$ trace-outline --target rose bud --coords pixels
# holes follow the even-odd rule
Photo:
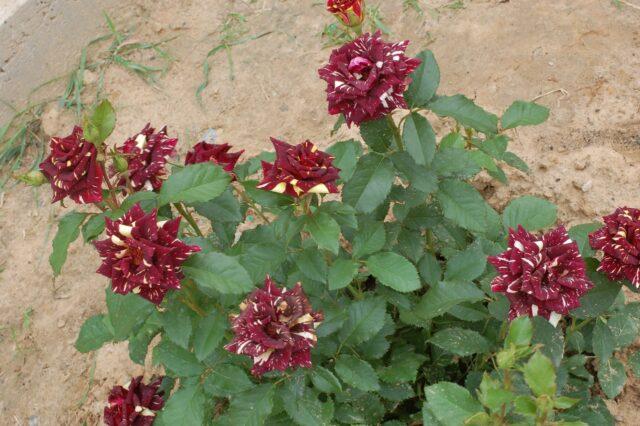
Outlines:
[[[616,209],[614,213],[603,218],[604,227],[589,235],[589,242],[593,249],[603,251],[604,256],[597,270],[605,273],[610,280],[620,280],[627,279],[635,288],[640,288],[640,209],[624,207]]]
[[[349,27],[357,27],[363,24],[365,8],[364,5],[364,0],[327,0],[327,10],[335,16],[345,25]]]
[[[125,173],[128,169],[128,162],[126,158],[124,156],[120,155],[115,155],[113,158],[113,166],[116,172],[121,173]]]
[[[135,136],[128,139],[122,147],[117,148],[118,152],[124,155],[128,161],[128,171],[129,181],[133,189],[137,191],[142,189],[150,191],[156,191],[161,188],[163,180],[166,176],[165,166],[167,162],[167,157],[174,155],[177,139],[168,137],[166,126],[156,133],[154,128],[147,124],[143,130]],[[117,185],[121,186],[126,185],[126,179],[121,178]]]
[[[148,385],[145,385],[142,381],[142,375],[132,379],[130,383],[123,386],[114,386],[110,392],[108,399],[108,404],[104,409],[104,423],[109,426],[151,426],[155,419],[156,412],[162,409],[164,405],[164,391],[159,391],[162,382],[162,378],[157,379]]]
[[[191,254],[200,251],[200,247],[187,245],[177,238],[181,216],[168,221],[157,222],[157,208],[146,214],[137,203],[120,219],[113,221],[105,217],[107,239],[95,242],[94,244],[102,259],[102,264],[97,272],[111,279],[113,292],[120,294],[136,293],[155,304],[160,304],[169,289],[180,289],[180,281],[183,277],[180,266]]]
[[[299,367],[308,368],[312,367],[310,350],[317,344],[316,328],[323,319],[322,313],[313,311],[308,299],[299,283],[291,290],[281,289],[267,276],[263,288],[254,290],[240,306],[240,314],[231,316],[232,330],[235,336],[232,342],[225,346],[226,350],[241,355],[253,357],[252,375],[260,376],[267,372],[275,370],[284,371],[289,368],[295,369]]]
[[[499,255],[489,257],[488,261],[495,267],[499,274],[493,281],[491,287],[494,292],[504,293],[511,303],[509,318],[511,320],[518,316],[542,316],[556,326],[562,315],[567,315],[572,310],[580,306],[580,298],[594,286],[586,275],[586,266],[576,243],[570,239],[565,228],[561,226],[539,237],[532,234],[519,226],[517,231],[510,229],[509,234],[508,249]]]
[[[263,179],[257,187],[266,190],[289,195],[293,197],[299,197],[308,193],[315,193],[322,194],[339,192],[335,182],[339,177],[340,170],[332,165],[334,157],[319,150],[313,143],[308,140],[298,145],[294,146],[271,137],[276,153],[276,159],[274,164],[262,161]]]
[[[29,186],[38,187],[42,185],[47,182],[48,182],[47,178],[44,173],[38,170],[33,170],[29,172],[22,175],[17,176],[16,178]]]
[[[232,147],[228,144],[213,144],[203,141],[198,143],[186,154],[185,165],[209,162],[219,165],[226,171],[232,175],[235,166],[239,158],[245,150],[233,153],[229,152]]]
[[[398,108],[408,108],[403,94],[411,81],[409,76],[421,63],[420,59],[407,57],[405,53],[409,40],[398,43],[387,43],[382,40],[380,30],[373,35],[366,33],[354,41],[346,44],[332,52],[328,64],[319,70],[319,77],[327,82],[327,93],[328,109],[330,114],[343,114],[348,125],[354,124],[359,125],[364,121],[379,119]]]
[[[82,204],[96,203],[102,201],[102,188],[103,172],[97,160],[98,155],[96,147],[91,143],[83,139],[83,130],[76,125],[70,135],[63,138],[55,137],[50,140],[50,154],[40,165],[40,169],[49,181],[53,192],[52,204],[68,196],[77,203]]]

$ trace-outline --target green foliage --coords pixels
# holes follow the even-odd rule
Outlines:
[[[441,74],[431,51],[421,52],[422,65],[413,73],[406,97],[411,109],[360,125],[360,138],[337,142],[327,149],[340,169],[340,194],[306,194],[298,198],[258,189],[260,160],[274,161],[272,153],[263,153],[235,166],[234,179],[219,166],[209,163],[175,167],[158,193],[143,191],[101,206],[104,212],[71,213],[61,219],[50,262],[58,275],[70,244],[82,233],[85,243],[98,238],[104,229],[104,218],[119,218],[138,201],[146,211],[159,207],[162,218],[184,217],[178,238],[202,248],[181,265],[181,289],[170,291],[158,307],[131,293],[123,296],[107,290],[107,313],[91,316],[81,328],[75,347],[82,352],[95,351],[107,342],[128,340],[131,361],[144,365],[153,340],[152,361],[179,385],[167,392],[167,404],[157,417],[157,424],[274,425],[384,424],[471,425],[544,425],[613,424],[601,395],[613,398],[622,393],[627,374],[621,356],[640,334],[640,303],[625,304],[621,282],[611,282],[598,268],[596,253],[589,247],[588,235],[601,225],[577,225],[569,231],[585,259],[587,272],[595,287],[581,299],[581,307],[564,316],[556,327],[543,316],[509,319],[509,298],[490,290],[496,269],[487,265],[487,256],[501,254],[507,241],[507,229],[521,225],[532,233],[549,228],[557,223],[557,208],[547,200],[525,195],[510,202],[499,216],[473,180],[482,171],[507,184],[507,165],[526,171],[526,164],[510,151],[506,129],[543,122],[549,114],[545,107],[517,101],[499,118],[462,95],[444,96],[437,93]],[[228,318],[257,307],[244,301],[269,275],[279,286],[294,287],[299,281],[314,311],[322,311],[324,318],[316,327],[317,341],[311,351],[311,368],[270,372],[258,378],[248,374],[254,358],[230,353],[223,348],[234,336]],[[103,141],[112,129],[112,112],[105,103],[91,119],[96,141]],[[253,325],[262,328],[262,344],[284,332],[291,340],[309,336],[306,331],[278,329],[266,317]],[[448,134],[436,134],[429,111],[447,119]],[[640,375],[640,355],[630,353],[629,371]],[[289,299],[277,301],[277,309],[288,309]]]

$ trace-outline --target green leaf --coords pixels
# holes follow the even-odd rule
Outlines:
[[[502,117],[502,128],[506,130],[520,126],[535,125],[541,124],[547,120],[549,116],[549,109],[545,107],[532,102],[515,101],[505,112]]]
[[[174,343],[188,350],[192,331],[192,311],[180,301],[173,296],[171,300],[167,305],[165,310],[160,315],[162,326],[165,331],[165,335]]]
[[[512,345],[518,347],[525,347],[530,345],[533,335],[533,325],[530,318],[525,316],[521,316],[514,319],[509,326],[509,331],[504,345],[506,349]]]
[[[433,254],[427,252],[420,261],[418,265],[418,270],[420,275],[425,282],[431,286],[436,285],[442,278],[442,272],[441,267],[439,262]]]
[[[610,399],[617,397],[622,391],[626,382],[627,377],[626,374],[624,364],[616,358],[614,357],[604,362],[600,362],[598,370],[598,378],[601,387],[606,396]]]
[[[515,398],[515,394],[508,390],[504,389],[502,382],[493,378],[487,373],[485,372],[479,387],[478,396],[479,401],[493,412],[497,412],[501,410],[504,405],[508,407]]]
[[[422,319],[426,320],[445,314],[451,307],[464,302],[475,302],[484,298],[484,293],[475,285],[470,283],[452,282],[439,282],[428,290],[412,311]]]
[[[238,223],[244,220],[244,216],[240,204],[238,200],[230,189],[226,189],[221,195],[210,201],[199,203],[194,203],[193,206],[198,213],[214,223],[222,222],[223,223]]]
[[[90,117],[85,118],[83,129],[83,137],[97,146],[100,146],[112,133],[115,127],[116,119],[115,110],[108,100],[104,100],[97,106]]]
[[[360,125],[360,132],[363,139],[368,146],[374,151],[383,153],[387,151],[394,137],[394,131],[390,125],[386,117],[376,120],[362,122]]]
[[[224,336],[224,334],[227,328],[227,317],[214,308],[205,318],[201,319],[195,332],[193,345],[196,358],[201,361],[205,359],[216,350]]]
[[[137,325],[145,321],[150,314],[155,310],[155,305],[136,294],[132,293],[125,295],[116,294],[108,288],[106,291],[106,302],[108,310],[108,319],[113,331],[114,339],[117,341],[123,340],[129,337],[131,333]]]
[[[187,166],[169,176],[169,178],[164,182],[160,191],[159,204],[161,206],[169,203],[184,202],[188,203],[201,202],[212,200],[222,194],[229,184],[231,180],[230,175],[221,167],[210,162]]]
[[[316,212],[314,215],[306,216],[305,223],[305,229],[317,244],[319,248],[328,250],[337,256],[339,249],[340,227],[338,224],[329,214],[321,212]]]
[[[529,387],[536,396],[546,395],[551,397],[555,396],[556,390],[556,375],[554,367],[550,359],[543,355],[539,352],[535,352],[523,368],[524,379]]]
[[[433,335],[429,341],[433,344],[447,351],[460,356],[467,356],[479,353],[489,352],[490,346],[488,340],[478,333],[472,330],[464,329],[456,327],[451,327],[442,330]]]
[[[539,352],[551,359],[551,360],[555,366],[559,366],[564,354],[564,335],[561,327],[554,327],[547,319],[537,316],[532,319],[534,330],[532,341],[532,345],[543,345]]]
[[[404,96],[409,106],[412,107],[424,106],[432,99],[436,92],[440,82],[440,71],[433,53],[429,50],[425,50],[416,55],[421,61],[420,65],[410,76],[411,82]]]
[[[311,279],[320,282],[324,282],[327,280],[328,268],[326,261],[323,256],[318,256],[317,250],[314,248],[308,248],[298,253],[295,257],[295,261],[302,274]]]
[[[597,319],[596,323],[593,330],[592,341],[592,348],[594,353],[598,358],[601,364],[606,362],[613,354],[615,347],[615,338],[608,325],[602,319]]]
[[[569,229],[568,232],[570,238],[576,242],[579,248],[581,254],[583,258],[594,257],[595,251],[591,248],[588,237],[589,234],[601,228],[603,224],[597,223],[589,223],[577,225]]]
[[[436,191],[438,187],[437,185],[438,181],[436,174],[431,169],[416,163],[412,157],[406,152],[397,152],[392,155],[391,158],[397,170],[403,174],[411,185],[411,187],[423,193],[423,197]]]
[[[168,340],[163,339],[154,349],[153,354],[153,360],[154,364],[161,364],[169,371],[180,377],[184,377],[199,376],[204,371],[204,367],[198,361],[194,354]]]
[[[189,426],[200,426],[204,423],[205,409],[205,396],[200,385],[191,384],[181,388],[170,397],[162,411],[159,414],[155,424],[162,426],[170,426],[174,425]]]
[[[437,198],[443,210],[445,217],[460,226],[471,231],[482,232],[486,232],[491,225],[499,220],[497,214],[491,207],[487,205],[483,198],[473,186],[465,182],[454,180],[445,180],[440,183],[440,187],[437,194]]]
[[[480,132],[490,135],[498,133],[497,125],[498,121],[498,117],[493,114],[489,113],[477,105],[471,100],[464,96],[460,95],[438,97],[427,106],[435,113],[441,116],[452,117],[461,124],[466,127],[470,127]]]
[[[150,343],[155,336],[161,331],[161,325],[158,313],[157,311],[151,314],[135,334],[131,335],[129,338],[129,342],[128,346],[130,359],[136,363],[144,366]]]
[[[607,322],[608,327],[611,331],[614,338],[615,346],[618,349],[623,349],[633,344],[637,337],[640,325],[637,320],[629,312],[621,312],[611,316]]]
[[[85,321],[81,328],[75,344],[76,349],[80,352],[83,353],[94,351],[100,348],[107,342],[113,340],[114,336],[106,323],[106,319],[105,315],[99,314],[91,317]]]
[[[464,424],[467,419],[473,416],[477,413],[483,411],[482,407],[479,402],[472,397],[468,390],[454,383],[445,382],[441,382],[424,388],[425,395],[428,409],[439,422],[445,426],[460,426]]]
[[[596,259],[587,258],[585,260],[587,267],[587,274],[592,283],[596,286],[583,295],[580,300],[581,306],[572,311],[572,316],[583,319],[596,317],[606,312],[611,307],[621,290],[622,282],[618,281],[610,281],[604,273],[597,272],[599,263]]]
[[[382,252],[374,255],[368,258],[366,264],[371,274],[377,278],[382,284],[404,293],[414,291],[420,288],[421,286],[417,271],[414,265],[401,255],[391,252]]]
[[[233,396],[230,401],[231,401],[230,407],[228,411],[214,422],[215,425],[223,426],[257,426],[265,424],[265,421],[271,413],[273,409],[273,400],[275,388],[272,384],[260,384],[246,391]]]
[[[482,170],[474,158],[473,152],[479,152],[462,149],[449,148],[451,149],[440,149],[436,154],[432,164],[433,169],[438,176],[461,179],[468,179],[473,177]]]
[[[213,295],[212,291],[218,292],[224,294],[244,294],[250,292],[253,288],[253,283],[247,271],[241,265],[236,258],[221,253],[211,252],[209,253],[192,255],[183,265],[182,269],[186,277],[194,280],[198,285],[201,290],[210,295]]]
[[[84,242],[86,243],[91,241],[98,237],[103,231],[105,227],[105,213],[93,215],[83,224],[82,228],[82,234]]]
[[[477,146],[485,153],[491,157],[497,159],[502,159],[508,145],[509,139],[506,135],[497,135],[493,137],[480,142]]]
[[[526,395],[520,395],[515,400],[515,412],[524,416],[535,417],[537,413],[537,408],[536,401],[533,397]]]
[[[416,113],[411,113],[406,118],[404,123],[402,136],[405,148],[418,165],[426,165],[430,164],[434,157],[436,148],[436,135],[429,122],[426,118]]]
[[[474,244],[461,251],[456,253],[448,260],[444,278],[447,281],[471,281],[479,277],[484,271],[486,267],[486,257],[482,251],[482,247],[478,244]]]
[[[561,396],[554,399],[554,407],[562,410],[570,408],[580,401],[579,399]]]
[[[314,386],[320,391],[326,393],[338,393],[342,392],[342,386],[339,380],[332,372],[325,368],[321,366],[314,366],[314,367],[311,373],[311,379]]]
[[[346,383],[353,387],[367,392],[376,391],[380,388],[377,375],[375,371],[370,364],[363,360],[354,357],[350,355],[340,355],[336,361],[335,370],[339,377]]]
[[[210,375],[208,375],[204,383],[204,388],[207,393],[215,397],[228,397],[251,389],[254,385],[243,368],[234,365],[224,364],[214,366]]]
[[[353,176],[350,181],[345,184],[342,193],[343,201],[355,207],[359,212],[366,213],[370,213],[383,203],[390,191],[394,178],[394,174],[393,165],[390,159],[378,154],[372,153],[360,157]]]
[[[59,275],[63,266],[66,261],[68,248],[71,243],[76,240],[80,232],[80,226],[88,214],[76,212],[71,212],[62,217],[59,222],[57,232],[52,244],[53,249],[49,258],[49,262],[53,270],[55,276]]]
[[[362,154],[362,147],[360,142],[353,140],[350,140],[337,142],[327,149],[328,153],[334,156],[333,165],[340,169],[340,179],[344,182],[349,181],[353,175],[358,159]]]
[[[358,263],[348,259],[337,259],[331,266],[329,270],[328,279],[329,290],[338,290],[347,287],[358,273],[359,265]]]
[[[279,394],[282,400],[286,412],[298,425],[305,426],[320,426],[329,425],[333,417],[333,413],[334,409],[332,400],[330,398],[324,403],[319,400],[315,392],[305,386],[304,377],[296,377],[286,382]]]
[[[511,152],[505,152],[502,157],[502,160],[509,165],[525,173],[529,173],[529,168],[527,164],[519,157],[515,154]]]
[[[386,242],[386,235],[383,223],[379,222],[365,222],[360,228],[353,241],[353,249],[352,253],[354,258],[359,259],[382,250]]]
[[[379,375],[380,379],[388,383],[414,382],[418,373],[418,370],[423,363],[427,360],[427,357],[421,354],[416,354],[413,347],[409,346],[403,346],[395,348],[391,359],[390,364],[379,370]]]
[[[340,340],[346,344],[356,345],[371,338],[383,327],[386,310],[386,303],[383,299],[377,298],[372,298],[354,302],[349,305],[348,312],[348,317],[340,329]]]
[[[523,196],[512,201],[505,209],[503,213],[503,220],[505,227],[510,228],[517,229],[518,225],[522,225],[527,230],[531,232],[552,226],[557,221],[557,207],[549,201],[531,196]]]

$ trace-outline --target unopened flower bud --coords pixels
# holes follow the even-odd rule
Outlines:
[[[28,185],[36,187],[40,186],[47,182],[47,178],[41,171],[37,170],[32,171],[27,173],[19,176],[16,178]]]
[[[365,9],[364,4],[364,0],[327,0],[327,10],[335,16],[345,25],[349,27],[357,27],[363,24],[364,18],[364,13]]]
[[[115,155],[113,158],[113,162],[115,170],[119,173],[123,173],[127,171],[128,169],[128,162],[126,158],[120,155]]]

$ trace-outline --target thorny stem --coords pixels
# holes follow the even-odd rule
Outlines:
[[[245,203],[266,223],[270,223],[269,219],[265,216],[261,209],[248,197],[243,189],[239,186],[233,185],[235,192],[240,196],[241,200]]]
[[[173,204],[177,210],[187,221],[198,236],[203,237],[205,236],[200,229],[197,223],[191,214],[184,206],[182,203],[178,202]]]
[[[386,117],[388,122],[392,129],[394,134],[394,139],[399,151],[404,151],[404,146],[401,137],[399,129],[396,124],[391,114],[388,114]]]
[[[99,165],[103,173],[103,178],[106,183],[109,190],[112,206],[110,206],[114,209],[116,209],[120,207],[120,205],[117,199],[115,189],[112,184],[109,178],[103,161],[102,160],[99,164]]]

